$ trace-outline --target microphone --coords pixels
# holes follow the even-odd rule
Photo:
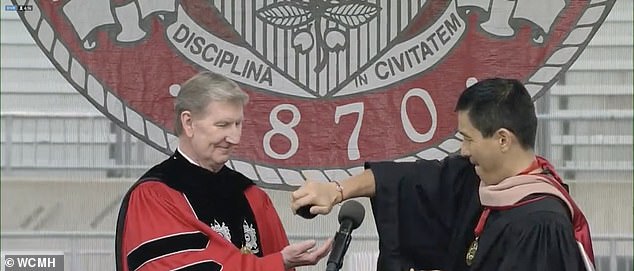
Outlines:
[[[352,231],[360,226],[365,216],[365,209],[358,201],[346,201],[342,206],[339,212],[338,219],[340,226],[339,231],[336,233],[332,250],[328,258],[326,271],[338,271],[342,267],[344,254],[346,253],[351,239],[351,235]]]
[[[311,219],[317,216],[317,214],[314,214],[310,213],[310,208],[314,205],[307,205],[300,207],[296,212],[297,214],[306,219]]]

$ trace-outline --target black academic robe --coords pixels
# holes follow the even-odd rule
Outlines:
[[[446,271],[485,270],[584,270],[584,266],[578,249],[568,211],[560,200],[549,196],[541,200],[508,210],[493,210],[487,220],[480,238],[479,247],[472,265],[468,267],[465,258],[468,248],[475,237],[474,230],[483,208],[480,204],[478,190],[480,181],[468,160],[461,157],[449,157],[441,161],[390,162],[367,163],[366,168],[372,169],[376,182],[376,196],[371,199],[378,232],[380,253],[378,263],[378,271],[407,270],[413,268],[417,270],[433,270],[438,269]]]

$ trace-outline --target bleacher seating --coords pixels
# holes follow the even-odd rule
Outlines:
[[[632,1],[619,1],[593,39],[581,55],[560,80],[546,95],[545,102],[549,104],[547,112],[543,112],[542,123],[549,137],[545,140],[544,155],[552,158],[558,169],[563,172],[568,180],[577,181],[632,181],[632,142],[633,120],[632,59]]]

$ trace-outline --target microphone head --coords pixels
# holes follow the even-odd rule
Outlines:
[[[356,201],[350,200],[344,202],[341,208],[338,215],[338,219],[339,223],[347,219],[352,220],[352,229],[356,229],[360,226],[364,219],[365,214],[365,210],[362,204]]]
[[[310,208],[314,205],[307,205],[300,207],[296,212],[297,214],[306,219],[311,219],[317,216],[317,214],[314,214],[310,213]]]

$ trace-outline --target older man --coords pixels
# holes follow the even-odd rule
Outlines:
[[[175,103],[175,132],[179,139],[178,149],[171,157],[150,169],[130,190],[124,199],[120,211],[117,226],[116,254],[118,271],[185,270],[215,270],[232,271],[285,270],[298,266],[315,264],[329,252],[332,239],[315,249],[315,240],[289,245],[282,225],[272,203],[264,191],[255,186],[252,181],[243,175],[225,166],[233,150],[240,142],[243,120],[243,109],[249,98],[235,83],[221,75],[209,72],[204,72],[193,77],[182,86]]]

